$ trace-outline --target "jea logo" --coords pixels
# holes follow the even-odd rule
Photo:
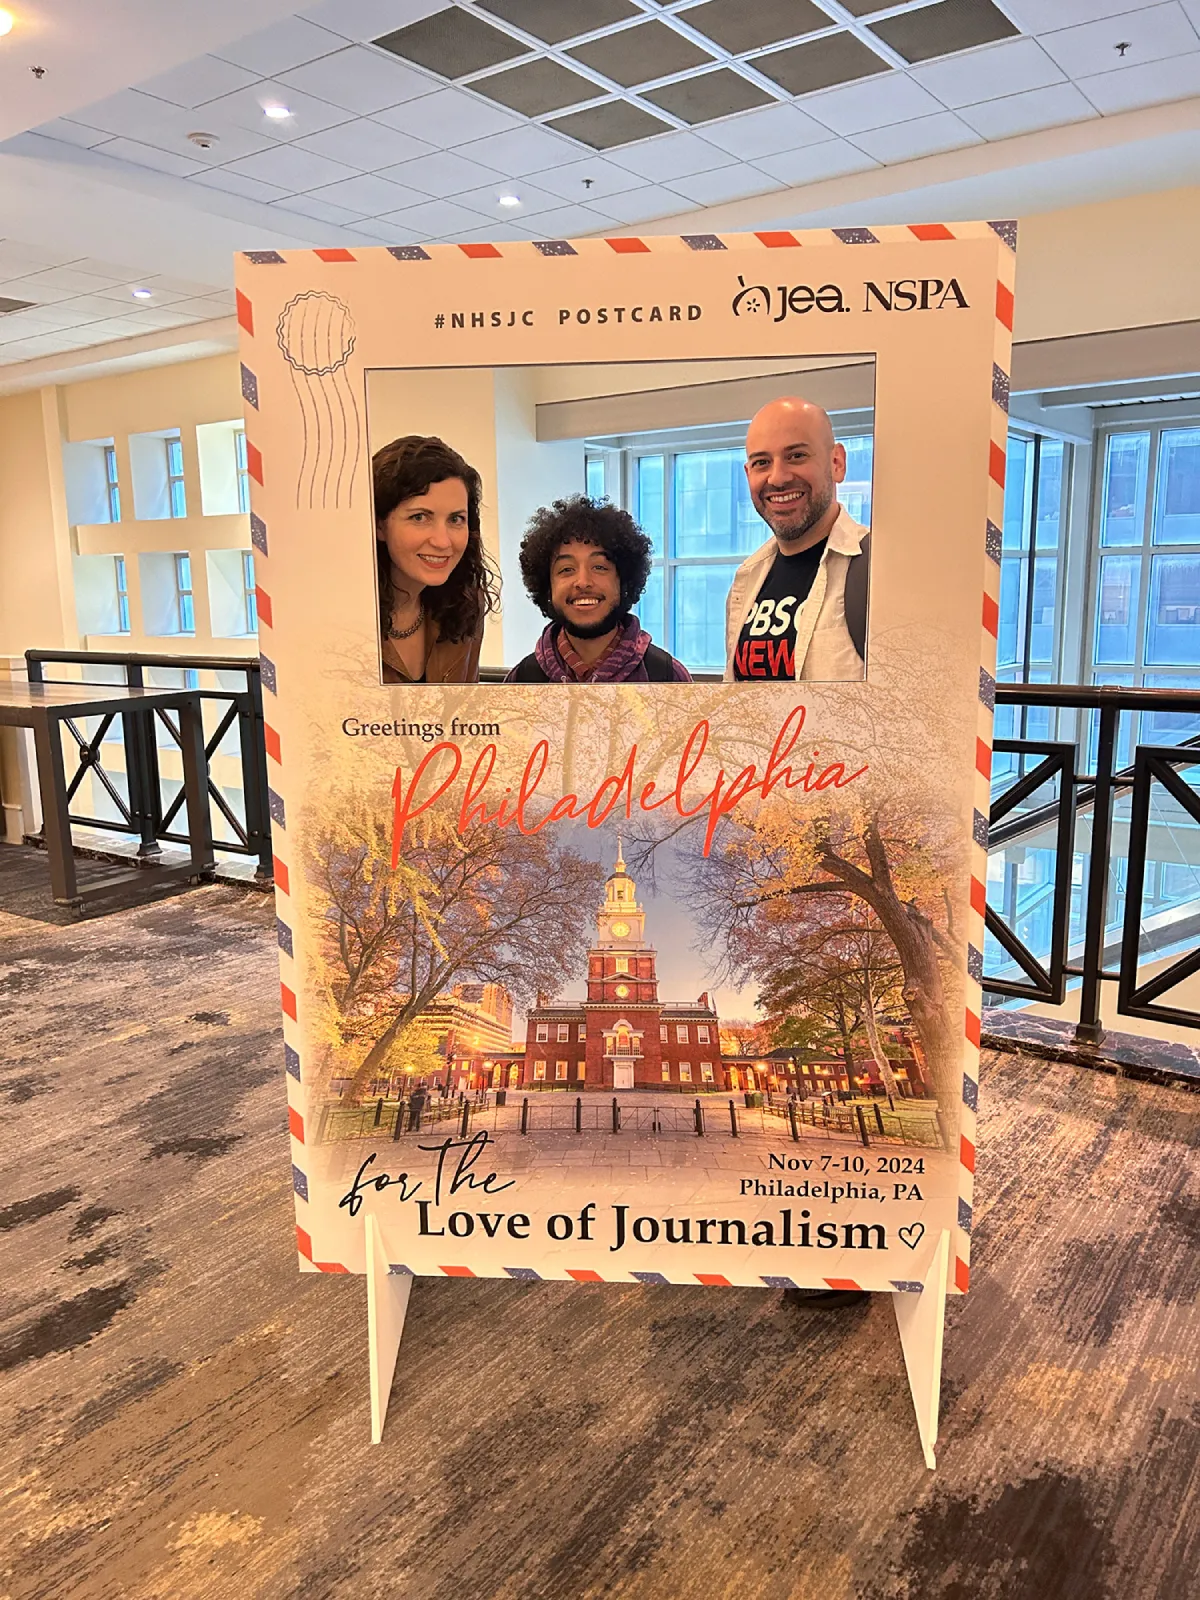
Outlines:
[[[830,283],[815,289],[803,284],[793,286],[779,285],[773,290],[765,285],[746,285],[743,275],[738,274],[738,282],[741,287],[731,303],[734,316],[750,315],[761,316],[775,322],[782,322],[789,314],[802,315],[814,310],[825,313],[845,312],[850,310],[839,287]],[[774,307],[777,314],[771,315]]]

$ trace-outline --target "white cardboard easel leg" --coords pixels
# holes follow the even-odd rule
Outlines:
[[[410,1275],[392,1275],[380,1228],[374,1216],[368,1213],[366,1220],[366,1260],[372,1443],[380,1443],[413,1280]]]
[[[933,1255],[921,1293],[894,1292],[892,1297],[926,1465],[930,1470],[936,1467],[934,1451],[938,1430],[945,1305],[949,1261],[950,1233],[944,1229]]]

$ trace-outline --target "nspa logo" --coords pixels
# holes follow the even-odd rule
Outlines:
[[[830,283],[815,288],[807,284],[768,286],[763,284],[747,285],[743,275],[738,274],[739,291],[733,296],[732,309],[734,316],[756,316],[778,323],[790,315],[804,315],[814,311],[829,314],[848,312],[852,309],[841,287]],[[941,310],[947,307],[967,310],[968,302],[957,279],[920,278],[916,279],[888,280],[884,286],[871,281],[864,282],[862,310],[892,312]]]

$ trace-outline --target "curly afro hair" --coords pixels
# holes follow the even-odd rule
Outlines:
[[[616,567],[620,581],[620,614],[627,615],[640,599],[651,572],[652,542],[628,512],[603,501],[576,494],[539,509],[530,520],[520,548],[520,568],[527,593],[544,615],[553,617],[550,576],[554,556],[562,545],[577,541],[603,550]]]

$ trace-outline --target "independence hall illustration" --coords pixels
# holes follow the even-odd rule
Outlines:
[[[720,1020],[707,992],[691,1003],[664,1001],[659,998],[655,948],[645,939],[645,915],[618,843],[617,859],[597,915],[597,936],[588,956],[586,1000],[552,1005],[543,995],[528,1013],[526,1042],[500,1050],[463,1049],[469,1035],[462,1029],[459,1046],[446,1048],[449,1083],[455,1088],[559,1088],[577,1091],[646,1089],[688,1091],[760,1089],[792,1082],[805,1094],[841,1087],[836,1077],[781,1059],[722,1053]],[[899,1072],[919,1084],[919,1070],[911,1058]]]

